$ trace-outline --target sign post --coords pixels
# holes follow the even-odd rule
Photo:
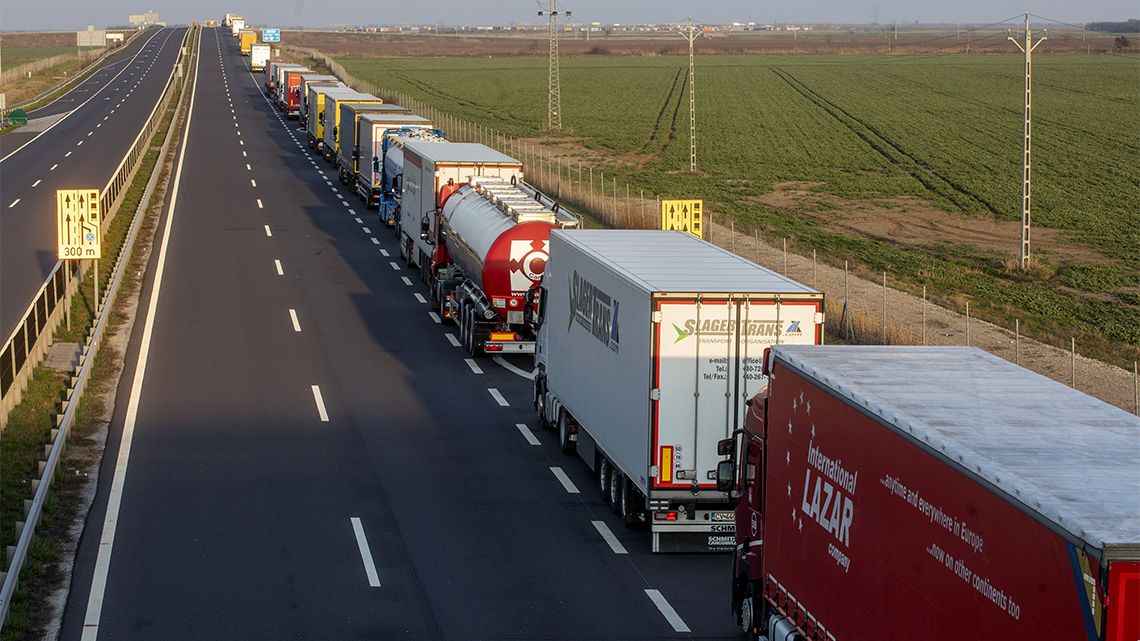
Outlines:
[[[94,263],[94,313],[98,315],[99,305],[99,289],[98,262],[101,257],[101,216],[98,189],[57,190],[57,257],[61,260],[78,260],[91,259]],[[70,323],[70,312],[67,317]]]
[[[661,230],[677,230],[689,233],[699,238],[703,238],[703,200],[661,200]]]

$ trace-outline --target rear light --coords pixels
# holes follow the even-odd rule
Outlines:
[[[495,341],[511,341],[515,340],[515,334],[512,332],[490,332],[490,340]]]
[[[489,344],[484,345],[484,352],[501,352],[503,348],[501,345]]]
[[[655,520],[664,521],[678,521],[678,511],[668,511],[666,512],[656,512],[654,515]]]

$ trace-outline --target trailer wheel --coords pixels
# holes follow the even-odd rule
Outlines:
[[[610,477],[613,472],[611,464],[604,455],[599,455],[598,475],[599,489],[604,503],[609,503],[609,489]]]
[[[623,488],[625,481],[624,475],[611,465],[610,477],[608,487],[608,502],[612,510],[615,514],[620,514]]]
[[[559,412],[558,425],[559,442],[563,453],[568,455],[574,453],[576,449],[576,442],[570,439],[571,435],[570,420],[568,412],[564,410]]]
[[[640,523],[642,511],[640,506],[635,503],[640,495],[633,485],[631,480],[625,479],[621,489],[620,508],[618,512],[620,514],[623,525],[628,528],[634,527]]]

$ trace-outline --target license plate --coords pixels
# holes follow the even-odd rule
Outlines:
[[[728,521],[735,521],[735,512],[712,512],[710,518],[711,521],[723,522]]]

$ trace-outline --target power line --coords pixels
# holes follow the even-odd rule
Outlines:
[[[1007,37],[1025,54],[1024,67],[1025,73],[1023,139],[1022,211],[1020,261],[1020,266],[1023,271],[1029,267],[1031,256],[1030,232],[1031,212],[1031,125],[1032,103],[1032,51],[1047,38],[1043,36],[1034,44],[1030,27],[1030,13],[1025,13],[1024,45],[1012,37]]]

